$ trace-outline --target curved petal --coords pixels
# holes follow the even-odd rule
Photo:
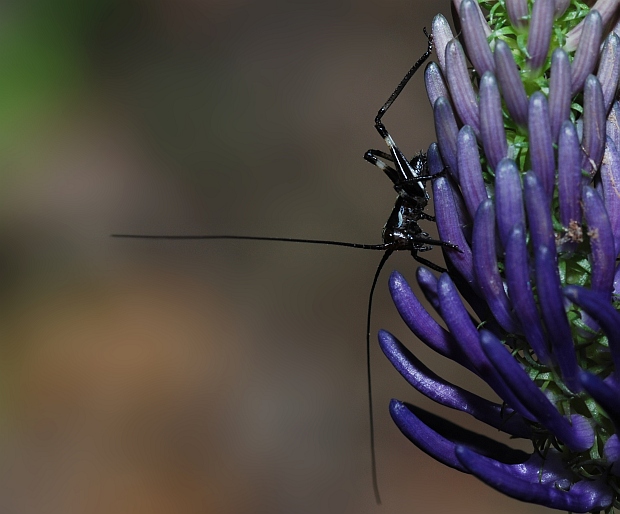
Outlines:
[[[521,416],[508,407],[493,402],[474,394],[443,379],[431,371],[418,359],[396,338],[388,332],[381,330],[379,334],[379,343],[384,353],[402,377],[419,392],[434,401],[444,406],[467,413],[480,421],[497,429],[517,437],[530,438],[532,434],[532,429]]]
[[[591,448],[594,442],[594,432],[592,428],[588,429],[581,422],[570,424],[568,420],[561,415],[556,408],[549,400],[512,356],[506,347],[488,331],[481,330],[480,342],[483,350],[488,359],[507,382],[510,388],[524,405],[536,416],[537,420],[572,450],[579,452]]]
[[[476,476],[488,485],[507,495],[520,500],[562,510],[578,513],[583,513],[605,509],[610,506],[613,500],[612,490],[603,481],[581,481],[575,484],[568,490],[563,489],[564,484],[555,482],[543,483],[531,482],[520,478],[514,471],[514,466],[503,464],[478,454],[460,445],[455,451],[458,461],[467,471]]]
[[[464,466],[460,463],[455,454],[457,444],[473,448],[486,455],[492,455],[504,461],[519,462],[526,460],[527,456],[524,452],[510,448],[489,438],[467,430],[440,417],[432,414],[418,407],[393,399],[390,403],[390,413],[393,420],[404,435],[420,449],[435,459],[444,464],[464,472],[467,472]]]
[[[472,364],[461,353],[458,345],[450,333],[440,326],[421,304],[402,275],[395,271],[390,275],[389,286],[391,295],[395,305],[403,320],[416,336],[426,345],[438,353],[472,370]]]

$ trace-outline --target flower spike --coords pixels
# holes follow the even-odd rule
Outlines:
[[[427,90],[433,103],[438,141],[429,147],[427,159],[439,239],[458,245],[460,251],[443,252],[447,271],[439,276],[425,267],[415,273],[422,295],[416,295],[396,272],[389,281],[393,299],[406,324],[426,345],[477,375],[499,396],[503,405],[487,400],[447,381],[429,369],[391,334],[382,330],[378,338],[385,355],[414,389],[442,406],[467,413],[483,423],[531,441],[532,451],[519,454],[408,404],[394,400],[390,406],[393,419],[408,438],[434,458],[461,471],[472,474],[498,490],[517,499],[572,512],[620,512],[620,259],[620,103],[616,100],[620,68],[620,0],[598,0],[592,9],[582,2],[563,0],[452,0],[459,12],[455,23],[464,39],[463,48],[438,20],[440,65],[427,68]],[[418,297],[431,304],[439,322],[428,313]],[[481,20],[481,7],[487,12],[492,31]]]

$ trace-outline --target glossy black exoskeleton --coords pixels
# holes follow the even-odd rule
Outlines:
[[[378,489],[374,440],[374,427],[370,359],[370,326],[373,294],[381,271],[393,251],[409,251],[415,260],[437,271],[443,272],[445,269],[417,255],[438,246],[459,251],[456,245],[433,238],[418,225],[421,220],[435,221],[434,217],[424,212],[430,199],[423,182],[434,178],[428,174],[426,154],[420,152],[409,162],[395,143],[382,122],[382,118],[402,91],[410,79],[431,54],[433,45],[432,37],[423,29],[428,41],[427,51],[413,65],[375,117],[375,127],[387,145],[390,153],[372,149],[365,153],[364,158],[381,169],[390,179],[398,195],[393,209],[383,229],[381,244],[364,244],[336,241],[260,236],[216,235],[154,235],[112,234],[117,238],[185,240],[221,240],[225,239],[240,240],[290,242],[339,246],[370,250],[377,250],[385,252],[375,272],[370,291],[367,314],[366,337],[367,375],[370,427],[370,438],[373,486],[377,504],[381,503]]]

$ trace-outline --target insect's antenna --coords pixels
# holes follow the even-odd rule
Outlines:
[[[366,338],[367,374],[368,400],[369,406],[370,443],[371,459],[371,466],[373,487],[376,502],[379,506],[381,502],[378,484],[377,473],[375,444],[374,429],[374,421],[372,391],[371,366],[370,339],[372,305],[374,293],[381,271],[394,250],[388,248],[385,252],[378,266],[374,276],[370,292],[367,313]]]
[[[240,240],[263,241],[288,242],[307,244],[315,244],[337,246],[361,249],[370,250],[380,250],[384,251],[394,245],[384,243],[382,244],[365,244],[325,240],[321,240],[297,238],[274,237],[252,236],[224,235],[149,235],[127,234],[111,234],[111,237],[117,238],[140,239],[163,240]]]

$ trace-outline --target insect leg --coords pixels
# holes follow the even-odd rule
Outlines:
[[[432,35],[427,34],[426,27],[423,30],[427,38],[428,42],[427,50],[410,69],[383,106],[379,110],[375,120],[375,125],[381,125],[381,119],[405,87],[411,78],[431,54],[433,47],[433,42]]]
[[[387,160],[393,163],[394,159],[391,155],[386,153],[379,150],[371,150],[373,149],[367,151],[364,155],[364,159],[376,166],[384,172],[393,183],[397,183],[400,179],[398,172],[394,168],[389,165],[385,163],[383,159]]]
[[[411,254],[416,261],[432,269],[441,273],[447,272],[448,270],[435,264],[432,262],[418,255],[418,251],[422,251],[420,250],[412,250]]]
[[[400,179],[394,183],[415,179],[418,173],[406,158],[398,147],[382,122],[383,116],[403,90],[411,78],[431,54],[433,46],[433,42],[432,35],[428,35],[425,28],[424,33],[428,40],[428,46],[426,51],[414,64],[404,77],[385,103],[379,110],[375,119],[375,127],[388,146],[396,164],[400,175]]]

